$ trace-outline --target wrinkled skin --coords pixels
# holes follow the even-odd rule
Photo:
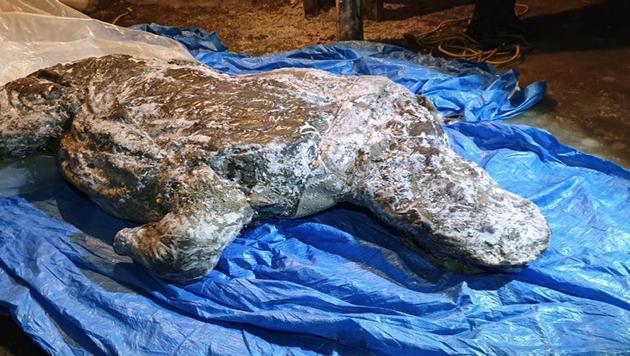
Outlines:
[[[318,212],[344,201],[364,206],[437,258],[488,269],[504,269],[527,265],[545,250],[551,233],[536,205],[501,189],[482,169],[456,155],[449,147],[439,123],[410,91],[382,77],[341,77],[314,70],[285,69],[264,74],[228,77],[197,63],[134,59],[127,56],[105,56],[52,67],[6,84],[0,91],[0,157],[20,157],[40,150],[56,153],[63,176],[109,213],[145,224],[117,232],[114,245],[116,252],[127,255],[165,279],[183,283],[203,277],[215,266],[222,251],[252,219],[301,217]]]

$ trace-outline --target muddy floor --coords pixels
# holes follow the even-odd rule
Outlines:
[[[522,123],[542,127],[550,131],[565,143],[630,167],[630,21],[626,18],[630,12],[630,0],[518,0],[530,8],[523,18],[530,28],[528,39],[530,47],[520,60],[503,67],[504,71],[513,68],[521,72],[523,86],[538,79],[546,81],[550,93],[544,102],[512,122]],[[88,14],[93,17],[123,26],[141,23],[156,23],[181,27],[199,27],[216,32],[231,51],[257,55],[335,41],[335,16],[333,8],[313,18],[304,19],[301,0],[101,0],[99,8]],[[405,33],[417,35],[429,30],[446,20],[470,16],[473,6],[470,0],[385,0],[385,19],[379,22],[365,21],[365,36],[367,40],[386,42],[417,49],[405,40]],[[0,354],[34,354],[37,349],[15,326],[9,318],[0,317]]]

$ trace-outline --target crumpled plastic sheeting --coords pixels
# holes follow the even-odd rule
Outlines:
[[[133,26],[139,29],[173,38],[183,43],[197,59],[220,71],[235,74],[247,74],[287,67],[316,68],[343,75],[383,75],[398,83],[403,85],[416,94],[429,97],[437,109],[445,116],[461,118],[466,121],[501,120],[515,117],[533,106],[545,96],[546,88],[544,82],[534,82],[521,91],[518,86],[518,73],[513,70],[501,74],[489,64],[458,60],[449,61],[424,55],[419,55],[400,47],[378,43],[362,42],[343,42],[332,45],[317,45],[294,51],[284,52],[258,57],[249,57],[227,52],[227,48],[221,44],[216,34],[199,29],[182,30],[178,28],[152,24]]]
[[[549,249],[534,264],[518,273],[459,274],[438,269],[365,212],[345,205],[305,219],[261,224],[248,230],[226,249],[217,268],[204,280],[182,287],[160,281],[127,258],[116,255],[110,246],[116,231],[131,224],[104,213],[55,174],[54,159],[45,156],[2,165],[0,173],[0,251],[0,305],[5,306],[22,328],[48,352],[63,354],[300,354],[433,353],[437,354],[610,353],[626,351],[630,342],[629,264],[630,240],[630,172],[608,162],[564,146],[544,130],[495,122],[459,123],[446,128],[455,151],[483,166],[504,188],[535,201],[548,220],[553,233]],[[389,59],[379,58],[380,70],[394,72],[406,62]],[[440,93],[443,99],[464,95],[468,88],[451,86]],[[273,56],[259,58],[260,66],[280,67]],[[225,61],[241,66],[240,58],[224,57]],[[322,53],[321,61],[334,68],[335,57],[327,61]],[[347,60],[339,59],[343,69]]]
[[[192,60],[189,52],[177,42],[162,36],[158,36],[142,31],[120,27],[93,19],[55,0],[0,0],[0,85],[27,75],[39,69],[45,68],[61,62],[68,62],[90,57],[112,54],[126,54],[139,57]]]

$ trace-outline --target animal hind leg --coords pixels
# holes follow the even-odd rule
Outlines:
[[[168,212],[161,220],[132,228],[123,229],[116,234],[114,245],[115,251],[122,255],[129,255],[137,262],[146,267],[162,278],[181,283],[185,283],[201,278],[214,268],[223,250],[252,218],[253,212],[244,195],[233,183],[218,176],[208,167],[198,167],[188,171],[184,163],[181,167],[170,170],[160,177],[161,184],[158,199]]]
[[[355,183],[357,187],[356,202],[369,208],[384,221],[396,227],[413,239],[415,243],[430,251],[436,257],[444,261],[456,261],[463,265],[479,267],[486,269],[508,269],[525,265],[537,258],[546,248],[549,240],[550,232],[545,220],[537,207],[531,202],[502,189],[480,168],[460,157],[444,144],[422,145],[421,140],[407,135],[402,135],[380,146],[385,147],[376,154],[364,158],[360,168],[362,172]]]

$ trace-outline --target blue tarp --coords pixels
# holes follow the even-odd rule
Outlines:
[[[426,354],[609,353],[627,351],[630,345],[630,171],[563,145],[543,130],[488,120],[511,118],[534,104],[545,93],[541,83],[517,92],[515,72],[499,75],[493,68],[462,62],[449,62],[418,56],[396,47],[374,44],[344,43],[261,57],[230,55],[213,34],[153,26],[148,30],[172,36],[184,43],[197,58],[222,71],[239,74],[290,66],[312,67],[345,74],[382,74],[431,99],[444,114],[478,122],[461,122],[446,127],[455,151],[483,166],[502,187],[534,201],[542,210],[552,229],[551,245],[541,258],[520,272],[465,275],[437,269],[364,211],[345,205],[305,219],[263,224],[245,231],[224,253],[217,268],[204,280],[183,287],[163,282],[112,250],[111,243],[117,230],[132,225],[107,215],[57,176],[52,158],[40,157],[24,162],[6,163],[0,169],[0,234],[0,303],[29,335],[48,352],[63,354],[300,354],[363,354],[370,353]]]

